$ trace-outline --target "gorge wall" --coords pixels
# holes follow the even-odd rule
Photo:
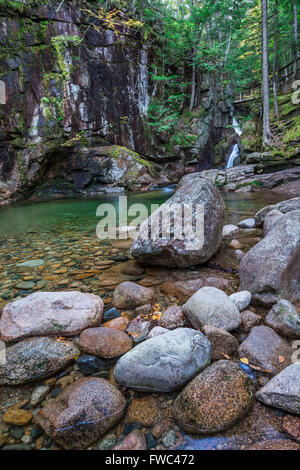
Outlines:
[[[0,66],[1,80],[6,84],[6,104],[0,106],[0,201],[26,198],[46,184],[50,192],[95,194],[102,191],[105,185],[137,189],[153,183],[152,167],[136,154],[143,155],[161,164],[156,182],[166,182],[178,179],[184,172],[208,168],[214,163],[214,146],[229,133],[225,126],[231,123],[231,107],[229,101],[221,100],[216,90],[210,89],[203,105],[203,110],[189,122],[190,132],[195,135],[194,144],[189,148],[175,148],[169,157],[159,140],[151,138],[145,128],[145,120],[153,87],[149,77],[149,66],[156,51],[149,51],[140,34],[122,26],[115,31],[101,27],[95,29],[77,1],[41,3],[38,7],[31,5],[31,1],[1,1],[0,6],[0,43],[1,47]]]

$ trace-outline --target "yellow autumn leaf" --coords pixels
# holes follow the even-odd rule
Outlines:
[[[248,365],[249,363],[248,359],[246,358],[241,358],[240,361],[244,364]]]

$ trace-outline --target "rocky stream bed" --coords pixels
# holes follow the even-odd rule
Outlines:
[[[0,449],[95,449],[99,450],[178,449],[300,449],[300,358],[296,351],[300,336],[299,309],[300,305],[299,282],[300,202],[282,192],[222,193],[226,210],[219,192],[209,181],[198,178],[191,185],[182,184],[169,202],[203,201],[209,216],[203,250],[190,256],[179,246],[146,246],[136,240],[132,249],[132,240],[99,240],[96,236],[96,209],[100,202],[110,202],[117,207],[118,195],[109,195],[92,200],[64,200],[8,206],[0,210],[0,337],[6,344],[6,361],[0,361]],[[164,203],[174,192],[166,190],[129,195],[129,203]]]

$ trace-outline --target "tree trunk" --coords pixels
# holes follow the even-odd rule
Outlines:
[[[274,105],[274,109],[275,115],[278,119],[279,115],[278,107],[277,90],[277,39],[278,33],[277,28],[277,24],[278,4],[278,0],[275,0],[274,24],[274,41],[273,62],[273,87]]]
[[[294,79],[298,78],[297,75],[299,75],[299,71],[300,61],[298,41],[298,27],[297,8],[297,0],[294,0],[293,5],[294,19],[293,23],[294,35],[295,61],[294,68]]]
[[[263,107],[263,146],[269,146],[270,142],[273,138],[270,128],[270,117],[269,94],[269,83],[268,44],[268,21],[267,12],[268,8],[267,4],[267,0],[261,0],[262,18],[262,75]]]

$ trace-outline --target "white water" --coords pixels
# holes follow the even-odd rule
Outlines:
[[[234,162],[237,157],[239,156],[240,152],[238,144],[235,144],[232,149],[231,153],[228,158],[225,167],[226,169],[231,168],[234,166]],[[242,130],[234,116],[233,118],[233,122],[232,124],[237,135],[238,133],[239,137],[242,133]]]
[[[225,167],[226,169],[231,168],[235,165],[234,164],[235,159],[239,156],[239,152],[240,153],[238,144],[235,144],[230,155],[229,156],[227,160],[226,167]]]

